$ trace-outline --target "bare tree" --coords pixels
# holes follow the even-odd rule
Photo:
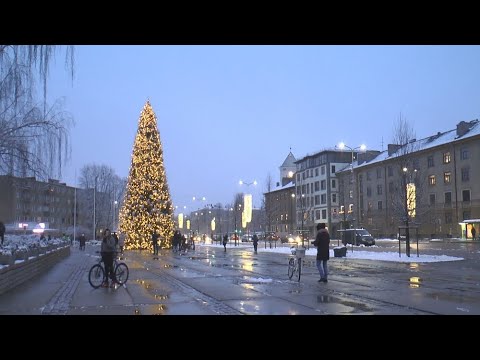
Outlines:
[[[79,183],[82,188],[87,189],[92,189],[92,194],[95,190],[95,201],[91,200],[89,195],[85,206],[93,212],[93,208],[95,205],[95,228],[113,228],[116,224],[117,213],[122,203],[126,185],[126,179],[123,179],[116,175],[114,169],[106,165],[89,164],[82,167],[80,171]]]
[[[405,225],[406,253],[410,257],[410,227],[414,224],[418,224],[422,216],[427,212],[427,208],[421,206],[424,202],[421,200],[426,190],[426,176],[422,173],[422,169],[419,164],[419,159],[415,154],[419,149],[419,143],[416,139],[412,125],[401,114],[394,125],[393,142],[399,147],[395,153],[396,161],[392,164],[394,173],[394,191],[389,193],[391,202],[392,216],[397,220]]]
[[[0,45],[0,173],[4,173],[21,176],[34,175],[46,180],[49,176],[61,178],[62,166],[68,161],[70,153],[69,134],[69,129],[73,124],[72,116],[63,110],[63,101],[57,100],[52,107],[46,103],[48,72],[50,61],[54,56],[56,46],[38,45],[26,46]],[[43,93],[43,102],[36,102],[35,97],[35,91],[39,79],[42,83]],[[70,61],[73,79],[73,47],[67,47],[67,57]]]

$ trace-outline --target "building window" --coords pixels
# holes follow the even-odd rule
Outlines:
[[[325,166],[322,166],[321,169],[321,175],[325,175]]]
[[[427,160],[427,164],[428,168],[433,167],[434,167],[434,160],[433,155],[429,156],[428,156]]]
[[[470,219],[471,219],[471,212],[469,211],[464,211],[463,214],[463,220]]]
[[[444,182],[445,184],[449,184],[451,181],[451,172],[444,172]]]
[[[389,193],[393,193],[394,191],[394,184],[393,182],[389,182]]]
[[[349,198],[353,198],[353,190],[350,190],[349,193]]]
[[[343,214],[345,212],[345,208],[342,204],[342,206],[340,206],[340,212],[338,213]]]
[[[373,218],[369,217],[368,219],[367,217],[367,224],[369,225],[373,225]]]
[[[283,214],[281,214],[280,219],[282,222],[284,218],[283,215]]]
[[[378,179],[382,178],[382,170],[381,168],[377,168],[376,170],[376,174],[377,178]]]
[[[321,204],[326,204],[326,194],[322,194],[321,197]]]
[[[377,209],[380,210],[382,210],[383,206],[382,208],[382,201],[378,201],[377,205]]]
[[[315,213],[315,218],[316,220],[320,220],[320,210],[316,210]]]
[[[315,188],[315,191],[319,191],[320,189],[320,182],[318,181],[317,180],[314,184]]]
[[[370,197],[372,193],[371,188],[370,186],[367,186],[367,197]]]
[[[317,168],[315,168],[315,176],[319,176],[319,169]]]
[[[446,164],[450,163],[451,161],[451,156],[450,152],[445,152],[443,155],[443,163]]]
[[[368,172],[367,170],[366,175],[367,180],[371,180],[371,175],[369,170]]]
[[[367,207],[367,211],[369,212],[373,209],[373,205],[371,201],[368,201]]]
[[[436,184],[436,180],[435,175],[430,175],[428,179],[429,183],[430,186],[434,186]]]
[[[332,203],[336,203],[337,201],[337,194],[332,194]]]
[[[301,178],[301,175],[299,174],[297,174],[297,182],[300,182]]]
[[[392,166],[389,165],[387,168],[388,174],[389,177],[393,176],[393,170]]]
[[[335,165],[332,165],[331,168],[331,174],[335,174]]]
[[[315,200],[315,205],[320,205],[320,196],[318,195],[316,195],[315,198],[314,202]]]
[[[430,205],[434,205],[435,204],[436,196],[435,194],[430,194]]]
[[[446,192],[444,195],[445,204],[451,204],[452,201],[451,192]]]
[[[382,195],[383,191],[383,186],[381,185],[377,185],[377,195]]]
[[[349,204],[349,208],[348,212],[351,213],[353,212],[353,204]]]
[[[324,210],[326,209],[322,210],[322,219],[326,219],[327,215],[326,214],[326,210]]]
[[[466,168],[462,168],[461,171],[461,175],[462,181],[469,181],[469,169],[467,166]]]
[[[462,201],[465,202],[469,202],[470,200],[470,190],[462,190]]]
[[[322,180],[321,183],[321,190],[326,190],[326,180]]]
[[[334,189],[336,188],[336,180],[334,179],[332,179],[332,187],[331,185],[332,189]]]
[[[460,152],[460,156],[461,160],[465,160],[469,159],[469,152],[468,148],[462,148]]]
[[[452,222],[452,213],[450,212],[446,212],[445,215],[445,223],[447,224],[451,224]]]

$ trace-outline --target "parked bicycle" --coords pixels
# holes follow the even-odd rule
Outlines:
[[[294,247],[291,247],[292,258],[291,256],[288,263],[288,276],[290,280],[295,275],[298,279],[300,282],[303,259],[305,255],[305,249],[298,249]]]
[[[106,273],[102,258],[100,257],[99,261],[90,268],[88,279],[91,286],[96,289],[100,287],[104,283],[108,281],[106,277]],[[129,275],[129,268],[124,262],[120,262],[115,252],[113,265],[114,271],[115,282],[122,286],[127,282]],[[96,253],[100,253],[100,251],[96,251]]]

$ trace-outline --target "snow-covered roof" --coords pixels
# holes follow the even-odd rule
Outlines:
[[[382,152],[376,157],[359,165],[354,165],[355,168],[359,168],[398,157],[402,155],[402,149],[406,146],[411,146],[414,152],[417,152],[437,147],[443,145],[456,142],[476,136],[480,136],[480,124],[478,120],[472,120],[470,123],[471,127],[466,133],[461,136],[457,136],[457,130],[455,129],[444,132],[443,133],[439,132],[437,134],[412,142],[401,147],[395,152],[390,155],[388,154],[388,150]]]
[[[272,188],[269,192],[265,192],[265,194],[278,191],[283,190],[294,188],[295,188],[295,184],[293,182],[289,182],[289,183],[283,186],[276,186],[272,187]]]

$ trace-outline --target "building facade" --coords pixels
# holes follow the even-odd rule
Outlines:
[[[338,174],[341,194],[340,198],[346,211],[345,220],[356,221],[358,226],[367,228],[374,236],[396,237],[403,225],[408,224],[419,237],[458,237],[471,238],[472,223],[461,224],[464,220],[480,218],[480,127],[478,119],[467,122],[461,121],[455,129],[438,133],[420,140],[412,139],[405,145],[390,144],[387,149],[370,160],[353,166],[353,172],[345,169]]]
[[[8,229],[12,231],[19,229],[23,229],[27,231],[32,231],[37,224],[42,223],[49,229],[55,229],[59,232],[65,232],[68,228],[73,226],[74,208],[74,188],[67,185],[56,180],[51,179],[47,182],[38,181],[33,177],[29,177],[21,178],[3,174],[0,178],[0,218],[6,224]]]

